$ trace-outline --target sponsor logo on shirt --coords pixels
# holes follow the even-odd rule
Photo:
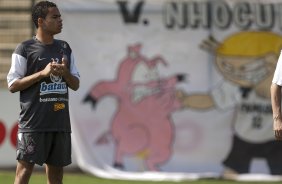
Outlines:
[[[55,103],[54,106],[54,111],[56,111],[60,110],[65,109],[65,104],[63,103]]]
[[[54,93],[63,94],[67,93],[67,84],[64,82],[60,82],[62,81],[62,77],[60,76],[56,76],[52,74],[51,73],[50,78],[52,82],[52,83],[47,84],[46,82],[42,82],[40,85],[40,95],[42,95]]]
[[[41,83],[40,88],[40,95],[42,95],[54,93],[64,94],[67,93],[67,86],[65,82],[59,83],[52,83],[46,84],[48,83],[45,82]]]

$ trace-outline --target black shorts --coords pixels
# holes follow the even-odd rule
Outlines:
[[[34,132],[30,133],[18,133],[17,152],[17,160],[22,160],[30,163],[34,163],[39,165],[48,164],[55,166],[62,167],[71,164],[71,137],[70,133],[60,132],[42,132],[40,133]]]
[[[223,164],[227,167],[232,169],[241,174],[250,172],[250,167],[252,159],[257,158],[263,158],[267,161],[268,167],[269,165],[270,174],[275,175],[282,175],[282,141],[277,141],[275,140],[263,143],[259,143],[255,144],[253,143],[249,143],[239,138],[238,136],[234,135],[232,148],[228,156],[224,161]]]

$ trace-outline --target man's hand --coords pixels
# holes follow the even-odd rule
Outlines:
[[[52,62],[51,62],[41,71],[41,75],[44,77],[47,77],[51,74],[52,70]]]
[[[63,57],[62,60],[61,64],[54,61],[51,62],[51,73],[56,76],[64,76],[68,74],[69,72],[68,68],[67,67],[67,62]],[[48,66],[47,64],[46,68]]]
[[[277,140],[282,141],[282,122],[281,118],[274,118],[274,120],[273,127],[275,136]]]
[[[61,72],[61,76],[67,76],[65,75],[69,74],[68,64],[68,60],[66,60],[63,56],[62,60],[62,64],[60,66]]]

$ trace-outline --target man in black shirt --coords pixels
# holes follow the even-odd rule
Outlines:
[[[19,184],[28,183],[35,164],[41,165],[46,164],[46,169],[47,179],[49,184],[61,184],[63,177],[63,167],[71,164],[71,130],[69,113],[68,94],[68,88],[76,91],[79,87],[79,74],[75,64],[71,48],[66,41],[54,39],[54,35],[60,33],[62,29],[62,22],[61,15],[55,3],[47,1],[43,1],[37,3],[32,9],[32,18],[37,30],[36,36],[19,44],[12,55],[12,63],[7,78],[9,90],[13,93],[20,91],[20,104],[21,110],[19,118],[19,123],[17,153],[17,158],[18,162],[16,171],[15,184]]]

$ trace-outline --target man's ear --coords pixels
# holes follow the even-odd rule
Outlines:
[[[41,27],[43,23],[44,19],[42,18],[38,18],[38,27]]]

